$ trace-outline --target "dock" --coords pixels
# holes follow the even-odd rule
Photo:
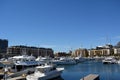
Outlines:
[[[5,80],[3,79],[6,73],[7,76],[6,79],[9,80],[26,80],[26,75],[29,73],[33,73],[35,70],[35,68],[30,68],[17,72],[13,72],[15,73],[9,72],[5,73],[3,69],[0,70],[0,80]]]
[[[24,76],[18,76],[20,77],[16,77],[8,79],[6,80],[26,80],[26,77]]]
[[[99,75],[95,74],[90,74],[80,79],[81,80],[100,80],[99,77]]]

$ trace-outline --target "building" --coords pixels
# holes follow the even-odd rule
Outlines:
[[[120,48],[114,48],[114,54],[119,54],[120,56]]]
[[[105,46],[97,46],[96,49],[90,49],[88,50],[89,54],[90,57],[99,56],[106,56],[114,54],[113,46],[111,45],[106,44]]]
[[[8,47],[7,52],[7,53],[9,56],[22,55],[23,54],[32,55],[36,57],[39,56],[45,57],[46,56],[54,57],[54,51],[50,48],[42,48],[34,47],[19,45],[21,46],[14,46]]]
[[[7,51],[8,44],[8,40],[4,39],[0,39],[0,53],[6,53]]]
[[[100,50],[94,49],[92,49],[87,52],[89,52],[89,56],[93,57],[94,56],[105,56],[113,54],[113,49],[98,49]]]
[[[88,56],[88,52],[87,49],[81,48],[77,49],[72,53],[72,56],[77,57],[77,56],[86,57]]]

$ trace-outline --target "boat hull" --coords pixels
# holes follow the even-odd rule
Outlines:
[[[103,64],[115,64],[117,62],[115,61],[103,61]]]
[[[61,72],[57,72],[56,74],[51,74],[47,76],[37,79],[39,80],[46,80],[55,78],[60,76],[61,74]]]
[[[69,65],[76,64],[78,62],[74,61],[53,61],[53,64],[62,65]]]
[[[25,78],[28,80],[46,80],[55,78],[60,76],[62,72],[62,70],[60,71],[55,71],[51,73],[47,74],[46,75],[41,77],[37,76],[33,76],[29,75]]]

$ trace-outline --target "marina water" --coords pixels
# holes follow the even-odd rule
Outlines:
[[[59,77],[51,80],[79,80],[84,77],[90,74],[98,74],[100,78],[100,80],[120,80],[120,64],[103,64],[102,62],[94,61],[87,61],[85,62],[80,63],[73,65],[60,65],[57,67],[64,67],[65,69],[62,74],[61,77]]]
[[[79,80],[85,76],[89,75],[90,74],[99,74],[100,78],[100,80],[120,80],[120,65],[118,64],[103,64],[102,62],[94,61],[86,61],[88,62],[79,63],[75,65],[60,65],[60,67],[64,67],[65,69],[62,74],[61,77],[62,77],[61,80]]]

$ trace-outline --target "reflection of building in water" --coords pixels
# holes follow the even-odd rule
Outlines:
[[[44,57],[44,56],[50,56],[50,57],[54,57],[54,51],[51,48],[38,48],[38,47],[29,47],[29,46],[11,46],[11,47],[8,47],[8,49],[7,49],[7,53],[9,56],[14,56],[14,55],[21,55],[21,54],[24,54],[23,52],[25,52],[26,54],[31,55],[32,54],[32,55],[37,57],[37,56],[43,56]],[[23,51],[24,50],[24,51]]]

